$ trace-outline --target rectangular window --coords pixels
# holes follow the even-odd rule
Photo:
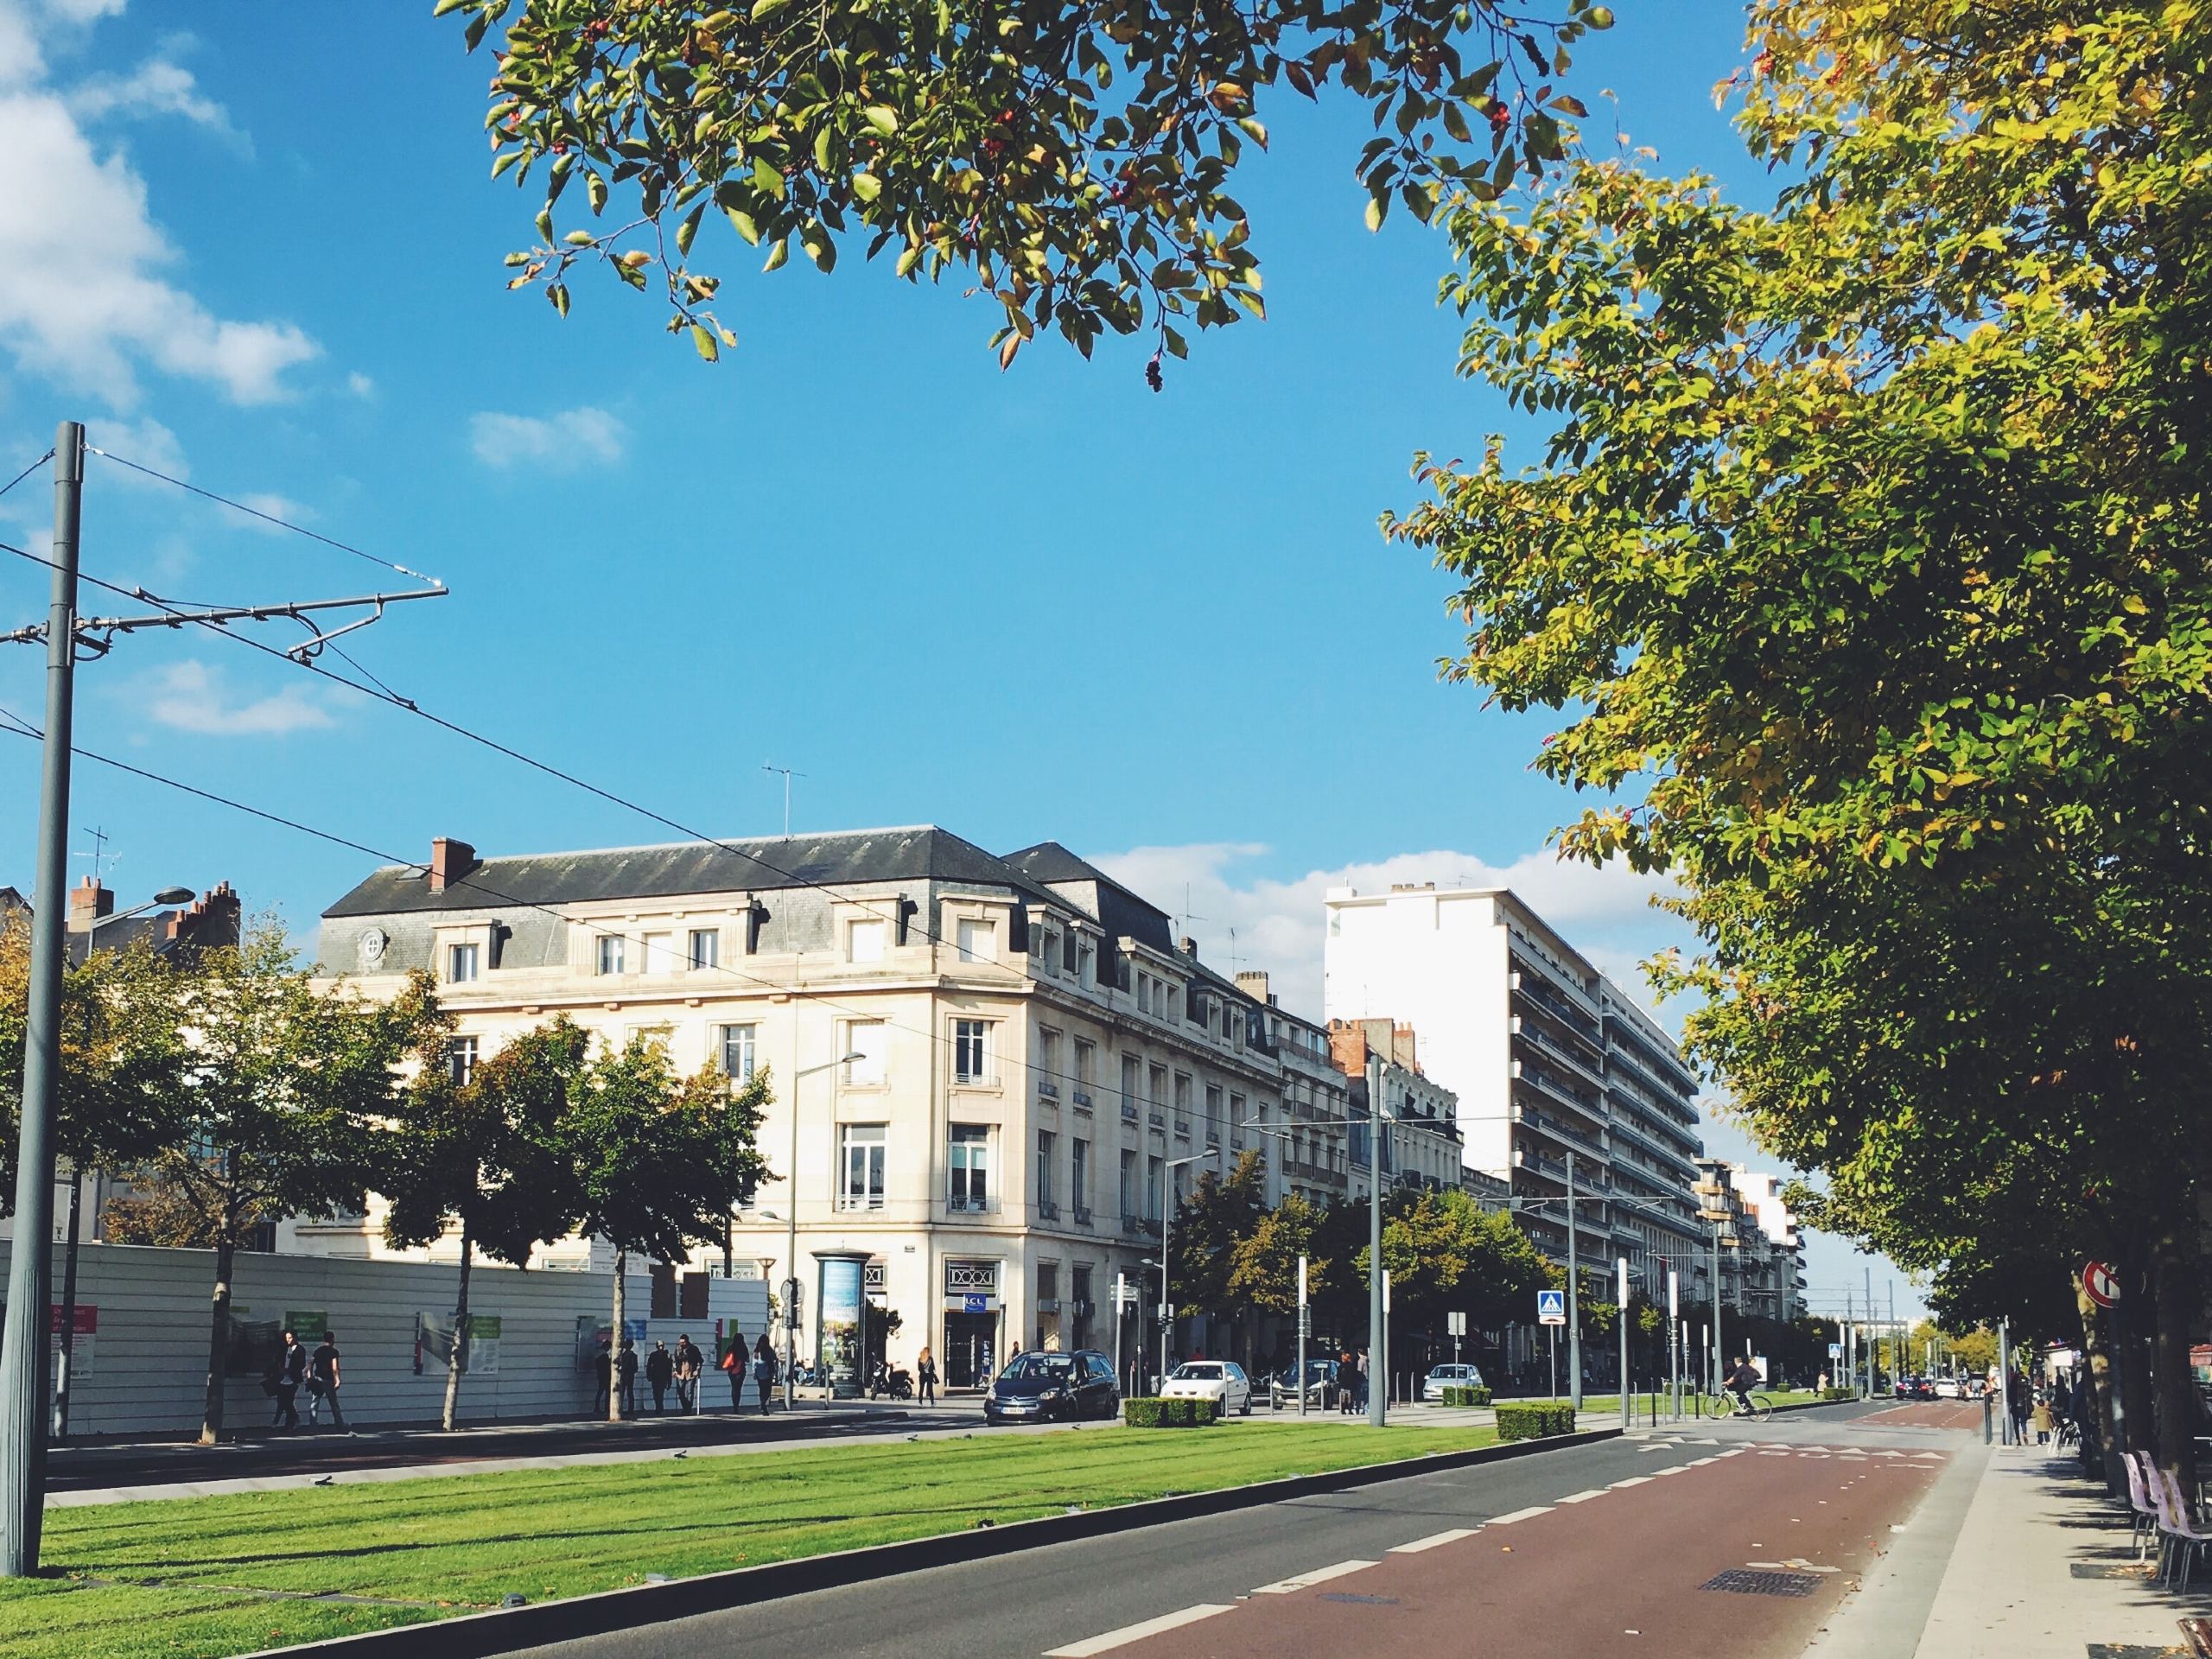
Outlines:
[[[454,983],[463,983],[474,981],[479,977],[480,948],[475,943],[450,945],[447,954],[448,982]]]
[[[847,1124],[841,1127],[841,1179],[839,1208],[847,1211],[880,1211],[884,1207],[887,1126],[880,1124]]]
[[[850,1085],[868,1087],[880,1086],[886,1082],[887,1052],[887,1029],[883,1021],[849,1021],[846,1027],[846,1054],[852,1057],[847,1064],[845,1082]]]
[[[981,1212],[988,1207],[990,1192],[988,1175],[990,1129],[987,1125],[951,1125],[949,1160],[950,1183],[949,1205],[953,1211]]]
[[[1090,1202],[1090,1142],[1077,1138],[1071,1143],[1070,1198],[1080,1217],[1089,1210]]]
[[[675,955],[673,935],[668,931],[647,932],[642,938],[642,966],[645,972],[652,976],[676,972],[679,965]]]
[[[887,925],[880,920],[853,921],[848,925],[848,960],[855,963],[870,963],[880,962],[884,955]]]
[[[1154,1065],[1149,1071],[1149,1104],[1154,1111],[1164,1110],[1166,1105],[1168,1073],[1166,1067]]]
[[[1076,1086],[1088,1091],[1096,1082],[1095,1043],[1079,1039],[1074,1043],[1074,1065]]]
[[[1208,1084],[1205,1092],[1205,1114],[1209,1124],[1217,1126],[1222,1116],[1223,1090],[1218,1085]]]
[[[1048,976],[1056,976],[1056,966],[1058,959],[1057,934],[1049,930],[1042,930],[1040,947],[1036,954],[1039,967]]]
[[[1120,1212],[1126,1220],[1137,1218],[1137,1166],[1138,1154],[1133,1150],[1124,1149],[1121,1153],[1118,1194]]]
[[[1088,985],[1093,982],[1093,949],[1087,942],[1079,945],[1077,977],[1079,983]]]
[[[1057,1136],[1052,1131],[1039,1130],[1036,1138],[1036,1194],[1040,1211],[1050,1213],[1056,1208],[1053,1179]]]
[[[1071,931],[1062,935],[1062,968],[1071,976],[1077,974],[1078,967],[1078,938]]]
[[[986,1082],[990,1079],[988,1036],[992,1021],[959,1020],[955,1021],[955,1073],[957,1081],[969,1084]]]
[[[1125,1054],[1122,1059],[1122,1094],[1125,1115],[1134,1117],[1137,1110],[1140,1067],[1139,1062],[1135,1057]]]
[[[1039,1056],[1036,1069],[1038,1082],[1049,1086],[1049,1092],[1057,1093],[1061,1081],[1061,1033],[1047,1028],[1039,1032]]]
[[[998,959],[997,929],[995,921],[965,918],[957,922],[957,938],[958,957],[961,962],[994,962]]]
[[[715,929],[694,929],[690,931],[688,940],[688,965],[691,971],[711,970],[720,966],[720,931]]]
[[[1164,1160],[1157,1155],[1147,1159],[1146,1199],[1147,1204],[1146,1215],[1148,1220],[1158,1222],[1162,1218],[1162,1205]]]
[[[597,973],[601,976],[616,976],[625,973],[625,939],[618,935],[601,935],[597,941]]]
[[[1192,1079],[1189,1075],[1179,1073],[1174,1077],[1173,1091],[1173,1102],[1175,1112],[1179,1118],[1187,1120],[1191,1108],[1192,1091]]]
[[[757,1027],[752,1023],[723,1025],[718,1027],[717,1035],[720,1065],[723,1074],[739,1082],[749,1081],[753,1075],[756,1061]]]
[[[473,1035],[450,1039],[446,1046],[446,1057],[451,1079],[456,1085],[466,1087],[471,1083],[477,1063],[479,1052],[479,1039]]]
[[[1040,1301],[1053,1301],[1058,1300],[1058,1263],[1039,1263],[1038,1270],[1038,1295]]]

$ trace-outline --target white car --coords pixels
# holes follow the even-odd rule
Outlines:
[[[1444,1389],[1455,1387],[1484,1387],[1484,1380],[1478,1368],[1472,1364],[1441,1363],[1432,1368],[1424,1379],[1421,1392],[1423,1402],[1441,1402],[1445,1397]]]
[[[1160,1390],[1162,1398],[1211,1399],[1218,1402],[1221,1415],[1226,1416],[1234,1412],[1249,1416],[1253,1409],[1252,1388],[1249,1378],[1239,1364],[1228,1361],[1190,1361],[1178,1367],[1166,1379]]]

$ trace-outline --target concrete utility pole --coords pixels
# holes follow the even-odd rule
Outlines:
[[[1874,1346],[1870,1342],[1867,1346],[1867,1373],[1866,1398],[1872,1399],[1877,1385]],[[1866,1319],[1870,1330],[1873,1323],[1874,1306],[1871,1288],[1871,1264],[1862,1266],[1865,1277]]]
[[[304,664],[332,638],[376,620],[389,602],[445,595],[442,584],[415,592],[246,607],[196,607],[168,604],[153,616],[84,618],[78,613],[80,519],[86,443],[82,424],[65,420],[56,429],[49,614],[46,623],[0,633],[0,643],[44,644],[48,670],[18,1154],[17,1185],[5,1325],[0,1332],[0,1577],[28,1577],[38,1570],[43,1512],[56,1097],[60,1051],[59,1008],[65,961],[67,901],[66,862],[73,719],[73,671],[79,650],[104,655],[117,636],[150,628],[289,618],[313,628],[314,637],[280,653]],[[374,607],[374,616],[325,632],[307,613]]]
[[[1618,1293],[1617,1318],[1619,1327],[1619,1395],[1620,1414],[1624,1432],[1632,1426],[1632,1409],[1630,1394],[1629,1334],[1630,1269],[1627,1257],[1618,1257]]]
[[[1378,1060],[1371,1057],[1368,1067],[1370,1136],[1370,1313],[1369,1421],[1371,1426],[1381,1427],[1387,1421],[1386,1393],[1387,1358],[1376,1344],[1387,1340],[1385,1298],[1382,1256],[1382,1173],[1386,1129],[1382,1096],[1382,1069]]]
[[[76,422],[62,422],[55,441],[54,514],[44,735],[12,1251],[4,1332],[0,1334],[0,1575],[25,1578],[37,1572],[42,1523],[52,1206],[55,1156],[53,1139],[59,1058],[59,1021],[67,910],[67,817],[69,799],[84,430]]]
[[[1583,1393],[1579,1313],[1578,1221],[1574,1188],[1574,1155],[1571,1149],[1566,1149],[1566,1216],[1567,1232],[1567,1268],[1569,1281],[1567,1298],[1569,1339],[1570,1403],[1576,1414],[1582,1408]]]
[[[1712,1361],[1712,1388],[1716,1392],[1719,1390],[1725,1360],[1722,1309],[1722,1244],[1720,1224],[1717,1219],[1713,1221],[1713,1316]]]

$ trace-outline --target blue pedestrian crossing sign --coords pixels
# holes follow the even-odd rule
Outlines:
[[[1537,1292],[1538,1324],[1544,1325],[1563,1325],[1566,1322],[1566,1313],[1564,1291],[1558,1289],[1543,1289]]]

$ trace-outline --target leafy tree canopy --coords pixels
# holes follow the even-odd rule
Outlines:
[[[492,39],[499,61],[489,90],[493,175],[543,189],[535,245],[510,257],[514,287],[540,285],[565,315],[574,267],[586,262],[665,301],[671,332],[685,331],[709,360],[736,337],[716,306],[720,279],[690,263],[702,225],[718,219],[778,269],[796,245],[824,272],[855,243],[908,282],[968,271],[1005,313],[994,342],[1004,364],[1040,328],[1055,328],[1088,356],[1099,334],[1157,327],[1162,351],[1184,354],[1183,326],[1217,327],[1264,312],[1249,219],[1230,189],[1246,149],[1268,142],[1259,112],[1289,90],[1313,99],[1336,86],[1371,106],[1376,135],[1357,157],[1370,226],[1379,226],[1394,198],[1425,222],[1451,192],[1485,197],[1562,153],[1562,120],[1586,113],[1559,85],[1573,41],[1611,16],[1592,0],[1561,0],[1548,21],[1491,0],[1263,0],[1255,6],[1154,9],[1116,0],[996,6],[965,0],[759,0],[739,7],[653,0],[438,0],[437,12],[463,15],[470,50]]]

